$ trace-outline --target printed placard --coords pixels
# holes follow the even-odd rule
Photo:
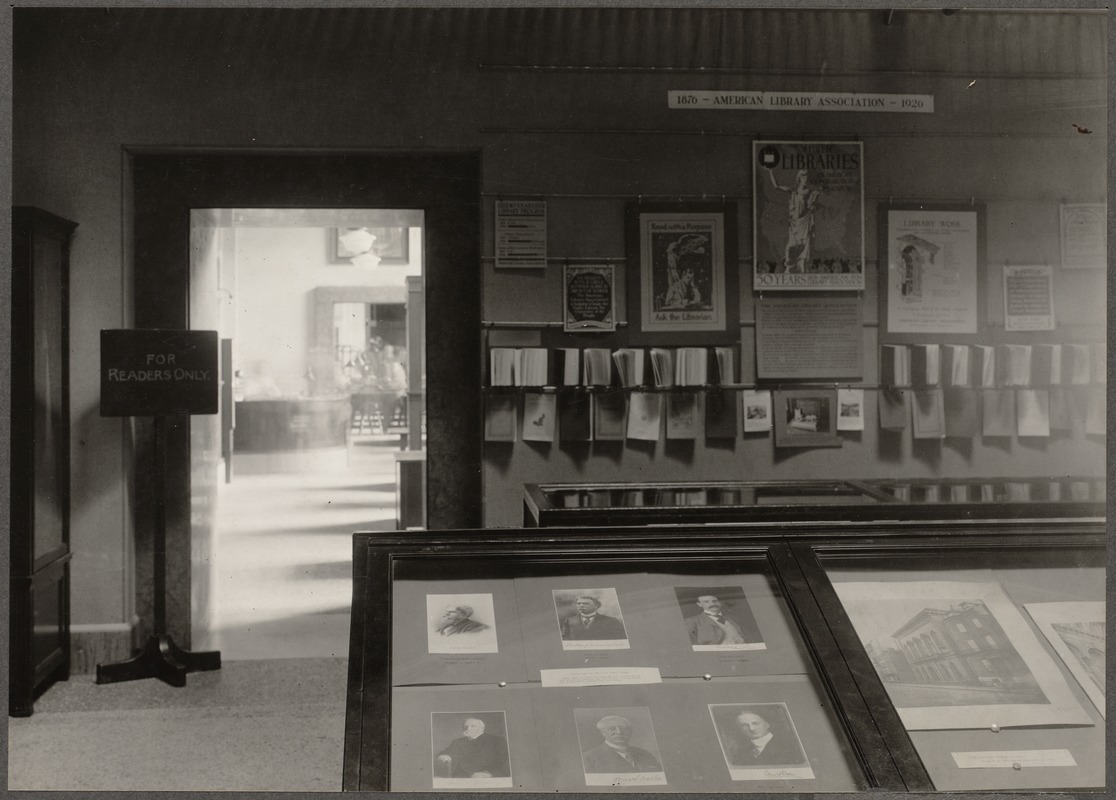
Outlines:
[[[1068,749],[1048,749],[1046,750],[983,751],[952,752],[951,756],[959,769],[989,769],[1001,768],[1014,769],[1040,767],[1077,767],[1076,761]]]
[[[786,111],[822,111],[909,113],[934,113],[934,95],[924,95],[884,93],[746,91],[671,90],[668,93],[668,108],[673,109],[703,110]]]
[[[658,668],[629,667],[600,667],[598,668],[551,669],[540,669],[541,685],[548,688],[578,686],[597,686],[662,683],[662,678]]]
[[[615,311],[615,271],[613,265],[587,266],[577,266],[565,265],[563,272],[563,328],[565,332],[607,332],[616,330]]]
[[[498,200],[495,204],[495,268],[545,268],[547,256],[547,201],[535,200]]]
[[[1062,268],[1069,269],[1104,268],[1107,262],[1107,234],[1106,229],[1107,205],[1101,204],[1064,204],[1060,207]]]
[[[1053,272],[1050,266],[1009,266],[1004,266],[1004,300],[1005,330],[1016,331],[1055,330],[1053,294]]]

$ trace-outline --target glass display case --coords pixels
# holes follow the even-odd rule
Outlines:
[[[883,519],[963,519],[1102,518],[1105,514],[1105,481],[1094,477],[1059,478],[983,478],[959,479],[756,481],[642,483],[576,483],[524,484],[523,525],[527,527],[560,527],[732,523],[775,521],[867,521]]]
[[[628,790],[690,792],[846,792],[899,782],[885,743],[868,724],[851,733],[848,726],[869,718],[829,640],[808,642],[798,629],[797,614],[819,616],[786,545],[757,538],[694,545],[676,540],[639,545],[628,534],[585,537],[584,530],[545,544],[523,530],[493,533],[457,531],[412,535],[358,534],[355,541],[354,612],[344,785],[347,790],[581,792]]]
[[[917,775],[926,774],[937,791],[1041,790],[1099,790],[1105,787],[1105,547],[1102,527],[1035,525],[1019,526],[1007,538],[982,535],[978,529],[961,536],[895,539],[863,538],[793,546],[845,655],[882,727],[911,742],[919,759]]]
[[[789,537],[781,525],[619,529],[554,529],[543,541],[531,529],[355,534],[354,597],[343,786],[347,791],[670,792],[734,793],[1103,789],[1104,531],[1100,522],[1054,520],[1027,524],[1000,522],[806,524]]]

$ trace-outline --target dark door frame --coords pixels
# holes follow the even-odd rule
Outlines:
[[[481,365],[476,339],[481,313],[480,244],[480,154],[476,151],[225,151],[124,148],[125,187],[134,245],[130,260],[136,328],[187,329],[189,318],[189,228],[191,208],[401,208],[424,210],[427,406],[427,521],[432,530],[481,526]],[[191,532],[189,426],[185,418],[173,418],[167,429],[167,485],[168,633],[183,646],[190,646]],[[152,427],[150,418],[138,418],[135,427],[135,503],[137,612],[147,624],[151,613],[151,525],[154,517],[150,493]]]

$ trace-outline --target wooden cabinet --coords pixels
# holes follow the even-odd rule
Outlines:
[[[68,678],[70,665],[69,516],[70,487],[68,347],[68,281],[69,241],[77,224],[37,209],[16,206],[13,210],[12,263],[12,333],[10,558],[9,711],[12,716],[30,716],[35,696],[53,681]]]

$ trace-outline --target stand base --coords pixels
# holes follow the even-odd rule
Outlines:
[[[220,651],[194,653],[179,648],[168,635],[151,637],[138,655],[125,661],[96,666],[96,685],[152,678],[157,678],[174,687],[185,687],[186,675],[191,672],[219,670],[221,666]]]

